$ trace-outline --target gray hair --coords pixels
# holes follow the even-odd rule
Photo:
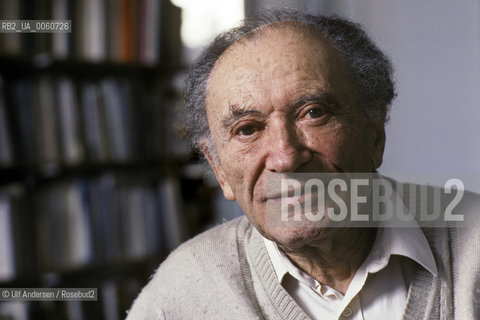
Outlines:
[[[322,35],[341,55],[352,72],[358,90],[360,102],[367,120],[372,121],[382,119],[387,116],[388,108],[395,95],[394,83],[392,79],[393,69],[389,60],[376,46],[359,25],[338,17],[314,16],[291,10],[283,9],[275,11],[267,12],[245,19],[241,25],[217,36],[214,40],[203,52],[190,69],[186,79],[185,102],[185,126],[183,134],[190,142],[194,148],[199,149],[201,140],[212,143],[207,117],[206,108],[207,83],[211,72],[220,56],[234,43],[241,38],[255,34],[258,28],[272,23],[289,21],[304,24]],[[387,110],[383,110],[385,105]]]

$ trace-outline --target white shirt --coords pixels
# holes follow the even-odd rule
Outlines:
[[[320,283],[294,265],[285,254],[279,248],[276,243],[264,238],[267,251],[279,281],[286,290],[306,313],[313,319],[347,319],[352,320],[401,319],[405,308],[411,272],[415,262],[419,264],[433,274],[437,275],[437,270],[432,252],[424,235],[416,222],[413,218],[411,222],[405,223],[403,228],[394,228],[394,222],[390,221],[383,222],[379,229],[371,251],[359,268],[344,295],[336,290]],[[403,215],[407,216],[411,214],[405,206],[400,205]],[[392,196],[392,202],[402,201],[395,192]]]

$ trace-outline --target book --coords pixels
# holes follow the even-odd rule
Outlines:
[[[106,0],[106,7],[107,5],[106,14],[106,28],[108,36],[106,40],[107,48],[107,56],[109,61],[117,62],[121,61],[121,22],[120,24],[121,19],[120,2],[117,0]]]
[[[98,185],[100,192],[101,207],[103,211],[103,220],[105,224],[103,229],[105,234],[104,240],[105,244],[105,257],[107,261],[116,261],[122,259],[122,238],[121,227],[120,206],[119,199],[120,195],[118,185],[118,178],[111,173],[106,173],[98,178]]]
[[[129,115],[131,106],[130,102],[131,102],[128,92],[129,88],[125,85],[121,87],[118,81],[111,79],[103,79],[100,85],[102,93],[103,103],[105,112],[106,126],[108,138],[108,144],[110,148],[110,154],[112,159],[118,161],[124,161],[131,157],[131,138],[130,140],[131,129],[129,125]]]
[[[40,76],[35,83],[35,91],[33,103],[33,112],[35,124],[35,136],[37,155],[37,161],[40,163],[58,163],[60,159],[59,147],[57,138],[59,137],[58,125],[56,108],[55,104],[54,85],[53,79],[48,76]]]
[[[0,36],[0,54],[7,55],[19,55],[22,51],[22,42],[20,37],[21,35],[17,33],[2,33]],[[4,0],[0,2],[0,19],[5,20],[13,20],[20,19],[21,1],[15,0]]]
[[[52,9],[52,0],[34,0],[31,4],[24,1],[23,3],[24,7],[33,5],[33,11],[31,19],[40,20],[48,20],[52,19],[53,10]],[[28,34],[26,38],[32,38],[34,51],[33,50],[34,55],[47,54],[51,53],[52,43],[52,35],[48,33],[37,33],[33,34]],[[26,17],[21,19],[27,19]]]
[[[162,240],[162,219],[161,221],[162,209],[158,205],[158,203],[155,198],[154,190],[152,186],[144,189],[144,210],[146,238],[146,251],[148,256],[153,256],[161,251],[163,243]]]
[[[148,65],[154,65],[160,63],[160,30],[161,26],[160,22],[161,8],[161,0],[142,0],[138,2],[138,17],[138,34],[139,62]]]
[[[6,105],[5,105],[3,80],[0,76],[0,166],[7,166],[11,164],[14,160],[12,146],[12,137],[10,131],[9,121],[8,121]]]
[[[119,0],[120,24],[119,22],[120,30],[120,61],[125,63],[129,63],[137,61],[137,53],[136,51],[137,41],[136,37],[137,35],[136,31],[137,23],[136,1],[128,0]]]
[[[19,301],[10,301],[12,302],[4,303],[0,303],[0,319],[26,320],[30,319],[29,314],[29,302]]]
[[[117,294],[118,289],[117,288],[117,284],[113,281],[109,280],[102,283],[102,285],[100,289],[101,291],[103,310],[103,315],[105,320],[117,320],[121,318],[119,312],[119,306]]]
[[[81,163],[84,159],[84,146],[81,137],[81,124],[78,105],[78,99],[74,85],[70,78],[63,76],[56,81],[56,113],[58,114],[60,137],[62,156],[62,161],[68,165],[73,165]]]
[[[8,194],[0,191],[0,281],[5,281],[12,280],[16,275],[15,265],[14,232],[14,227],[12,217],[13,212],[10,198]]]
[[[107,56],[106,33],[106,0],[87,0],[83,1],[75,2],[76,6],[75,17],[73,22],[72,31],[75,30],[76,44],[76,57],[81,60],[96,61],[96,62],[105,60]]]
[[[105,162],[110,158],[109,153],[109,149],[107,136],[104,107],[101,103],[99,96],[98,88],[96,84],[92,82],[84,82],[81,86],[81,97],[83,126],[84,140],[85,142],[89,160],[95,162]]]
[[[91,225],[91,218],[89,205],[88,192],[86,181],[80,180],[71,180],[53,184],[43,189],[37,194],[35,207],[37,210],[35,213],[37,230],[36,231],[37,236],[39,263],[42,271],[58,271],[81,267],[93,261],[93,249]]]
[[[82,306],[82,301],[78,300],[69,300],[71,301],[66,301],[66,319],[73,320],[84,320],[85,318],[84,312]]]
[[[180,188],[177,180],[172,177],[165,177],[165,179],[160,182],[157,188],[157,192],[159,204],[162,211],[162,221],[163,223],[162,230],[164,233],[167,250],[173,250],[185,240],[187,232],[186,232],[181,203],[180,198]]]
[[[57,59],[64,59],[68,58],[71,52],[72,48],[71,49],[72,34],[68,33],[61,33],[57,32],[52,34],[52,45],[51,52],[53,57]],[[72,4],[72,0],[52,0],[52,19],[59,20],[72,20],[70,17],[70,13]]]
[[[122,195],[119,200],[122,201],[121,210],[123,231],[122,235],[125,251],[124,256],[128,259],[138,259],[147,256],[147,237],[146,218],[144,192],[144,187],[141,185],[135,184],[137,185],[123,186],[120,191]]]
[[[35,140],[36,124],[34,120],[33,105],[34,104],[32,82],[27,79],[20,79],[12,82],[12,91],[13,95],[12,104],[8,105],[8,109],[11,114],[13,119],[12,124],[15,126],[12,129],[14,136],[18,137],[17,143],[15,144],[17,148],[16,152],[19,156],[19,160],[24,163],[35,163],[37,157],[37,153]]]
[[[164,101],[162,95],[165,89],[160,81],[155,81],[149,89],[149,91],[143,91],[140,95],[143,99],[143,108],[136,110],[141,110],[141,121],[139,122],[144,131],[142,137],[145,144],[144,149],[151,159],[155,160],[164,159],[166,155],[165,150],[165,146],[169,137],[166,136],[165,129],[168,120],[164,116]]]
[[[110,215],[110,207],[107,202],[108,202],[106,195],[107,190],[112,188],[114,177],[109,173],[104,173],[99,176],[92,177],[88,184],[88,188],[90,203],[90,210],[91,216],[90,220],[92,224],[91,228],[93,247],[93,260],[97,262],[105,262],[107,258],[110,248],[112,247],[109,243],[111,236],[111,225],[108,218]]]
[[[63,234],[63,240],[68,244],[64,253],[64,260],[62,264],[62,268],[75,268],[86,265],[93,261],[92,239],[91,224],[89,210],[89,202],[87,190],[86,181],[80,180],[74,180],[63,186],[58,191],[65,198],[65,207],[62,214],[66,215],[64,228],[68,231]]]
[[[38,269],[43,271],[51,269],[54,254],[53,249],[54,243],[52,237],[53,228],[51,224],[52,219],[50,219],[51,213],[48,205],[52,202],[49,199],[51,195],[47,190],[43,189],[36,192],[34,199],[34,209],[33,213],[35,228],[35,237],[36,235],[35,247]],[[60,251],[64,243],[58,243],[54,245]]]

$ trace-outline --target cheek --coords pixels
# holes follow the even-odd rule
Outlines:
[[[236,181],[242,180],[248,180],[255,175],[263,157],[263,150],[266,148],[262,148],[261,143],[242,144],[234,141],[223,143],[223,153],[225,156],[222,160],[228,170],[227,174],[232,175],[232,178],[235,177]]]
[[[222,164],[223,169],[225,173],[225,176],[233,191],[237,199],[237,200],[243,196],[241,191],[245,189],[244,183],[246,179],[246,175],[248,174],[248,168],[245,163],[243,155],[238,155],[238,153],[233,153],[225,149],[219,154],[223,154],[226,156],[220,156],[220,161]]]
[[[365,163],[364,159],[367,153],[363,132],[356,132],[347,127],[338,123],[328,128],[316,128],[304,131],[308,147],[313,151],[320,155],[327,163],[344,171],[348,171],[365,170]]]
[[[247,216],[252,212],[255,205],[256,194],[261,193],[262,195],[263,181],[261,173],[262,163],[262,148],[256,147],[245,148],[245,150],[234,147],[231,144],[222,151],[231,156],[221,158],[225,172],[226,177],[231,187],[237,201]]]
[[[333,126],[324,127],[302,128],[302,133],[305,138],[306,146],[313,151],[317,153],[322,155],[326,159],[335,159],[344,152],[340,151],[343,149],[344,145],[348,143],[348,139],[346,139],[345,131],[341,125],[331,125]]]
[[[371,171],[370,154],[371,150],[369,149],[365,139],[364,132],[357,132],[356,134],[350,135],[346,135],[342,137],[338,149],[337,157],[342,161],[344,171],[357,172],[367,172]]]

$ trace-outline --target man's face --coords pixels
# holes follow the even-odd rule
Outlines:
[[[266,188],[266,179],[269,173],[306,172],[371,172],[381,164],[384,142],[383,122],[376,124],[369,123],[365,120],[347,69],[336,51],[325,42],[300,33],[285,25],[265,28],[260,36],[233,45],[221,57],[211,73],[207,87],[207,114],[212,136],[217,148],[216,158],[213,150],[204,150],[227,199],[237,201],[253,225],[266,237],[292,249],[318,240],[322,231],[315,228],[293,228],[286,230],[280,230],[267,226],[265,214],[267,203],[274,200],[269,198]]]

